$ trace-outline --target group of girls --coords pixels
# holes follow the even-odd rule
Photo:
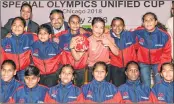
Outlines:
[[[108,68],[106,63],[100,61],[94,64],[92,71],[93,79],[90,83],[84,85],[80,88],[74,85],[74,68],[69,64],[63,65],[60,70],[60,72],[58,76],[59,80],[58,84],[54,86],[49,88],[45,86],[39,84],[40,78],[40,72],[38,68],[32,65],[30,65],[26,68],[24,77],[25,83],[21,83],[14,78],[14,76],[16,73],[16,67],[15,63],[11,60],[6,60],[2,63],[1,70],[1,86],[0,92],[1,90],[0,101],[3,103],[61,103],[117,103],[173,103],[174,99],[173,94],[173,87],[174,83],[173,80],[173,76],[174,64],[170,63],[165,63],[161,65],[160,74],[163,79],[152,88],[152,89],[148,86],[142,83],[140,79],[140,67],[138,63],[134,61],[128,62],[125,69],[125,73],[127,78],[126,83],[117,88],[112,84],[106,81],[105,79],[108,73]]]
[[[115,17],[111,23],[111,29],[107,30],[105,27],[105,23],[103,19],[99,17],[94,17],[92,21],[91,31],[84,30],[83,34],[80,31],[80,17],[77,15],[71,15],[68,22],[69,29],[56,34],[51,34],[51,26],[44,24],[38,27],[37,35],[29,32],[25,32],[26,21],[21,17],[17,17],[12,20],[12,22],[10,37],[3,38],[1,46],[2,51],[1,80],[2,89],[1,90],[3,96],[0,97],[1,102],[26,103],[39,103],[43,102],[62,103],[72,102],[76,103],[91,102],[116,103],[142,102],[146,103],[151,102],[165,102],[172,103],[174,102],[173,91],[173,65],[171,62],[171,39],[163,25],[159,23],[156,15],[152,12],[148,12],[143,15],[142,19],[143,25],[132,31],[127,31],[126,29],[124,20],[120,17]],[[150,81],[151,69],[153,72],[155,80],[155,84],[151,91],[150,87],[151,85]],[[78,50],[77,47],[77,42],[81,40],[86,40],[82,49]],[[87,77],[89,83],[84,86],[85,78]],[[13,76],[17,74],[16,79],[26,83],[19,83]],[[12,86],[13,91],[9,91],[10,90]],[[81,90],[77,88],[81,86]],[[87,68],[87,75],[85,73]],[[74,86],[73,84],[77,85],[78,87]]]

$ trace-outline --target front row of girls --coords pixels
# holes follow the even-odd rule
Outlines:
[[[94,78],[91,82],[87,84],[82,86],[81,89],[73,85],[74,73],[74,68],[68,64],[61,67],[58,77],[60,80],[57,85],[50,88],[46,87],[42,85],[38,84],[40,80],[40,73],[39,69],[31,65],[26,68],[24,74],[25,74],[24,81],[25,79],[25,84],[20,83],[13,78],[16,73],[16,67],[15,63],[11,60],[6,60],[2,63],[1,70],[1,75],[0,102],[3,103],[44,103],[42,102],[51,103],[71,103],[69,102],[76,103],[92,103],[96,102],[101,103],[129,103],[133,102],[138,103],[151,103],[149,102],[156,103],[174,103],[174,99],[173,88],[174,84],[173,80],[173,76],[174,64],[170,63],[164,63],[161,68],[160,73],[163,79],[151,89],[147,86],[141,83],[140,76],[140,68],[137,62],[133,61],[128,62],[126,66],[125,73],[127,77],[126,83],[122,85],[117,89],[114,85],[104,80],[108,72],[107,68],[107,64],[103,62],[98,62],[94,64],[93,71],[92,73]]]
[[[99,17],[93,18],[92,23],[92,36],[88,32],[81,35],[79,31],[80,25],[80,18],[78,15],[74,15],[70,16],[68,23],[70,28],[67,30],[54,35],[56,38],[60,38],[58,43],[50,41],[51,33],[51,28],[47,25],[41,25],[38,31],[38,36],[27,33],[24,33],[25,20],[21,17],[17,17],[13,20],[11,29],[12,31],[12,36],[9,38],[4,38],[2,41],[2,48],[3,56],[4,60],[9,59],[13,60],[17,66],[17,75],[18,79],[24,81],[24,69],[31,63],[30,58],[30,53],[32,56],[33,62],[40,71],[41,77],[40,83],[45,85],[49,87],[53,86],[57,84],[57,78],[61,65],[70,64],[75,68],[75,73],[77,73],[75,80],[76,85],[80,87],[84,84],[85,69],[88,67],[88,83],[93,79],[92,72],[93,67],[96,62],[101,61],[105,62],[108,66],[108,73],[105,81],[111,81],[117,87],[126,82],[126,76],[124,72],[127,63],[132,60],[139,62],[141,69],[141,75],[142,82],[149,86],[151,85],[150,78],[151,71],[152,69],[155,77],[155,84],[160,80],[159,71],[160,67],[162,63],[171,61],[171,39],[169,35],[163,30],[166,30],[159,25],[157,17],[154,13],[148,12],[142,16],[143,27],[139,28],[132,32],[125,30],[125,24],[123,19],[119,17],[113,18],[111,25],[111,29],[108,34],[104,33],[105,27],[105,23],[103,19]],[[79,36],[80,37],[85,39],[88,38],[89,46],[86,50],[77,50],[76,47]]]

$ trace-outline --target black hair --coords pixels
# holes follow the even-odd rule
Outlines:
[[[13,69],[16,70],[16,65],[14,61],[12,60],[5,60],[2,62],[1,69],[2,69],[5,64],[9,64],[12,65]]]
[[[125,71],[127,71],[127,70],[129,66],[129,65],[133,64],[137,65],[139,71],[140,71],[140,67],[138,63],[134,61],[130,61],[126,64]]]
[[[102,22],[104,25],[105,27],[105,21],[100,17],[94,17],[92,21],[92,27],[95,23],[100,22]]]
[[[63,11],[58,9],[55,9],[51,11],[50,16],[55,13],[60,13],[62,16],[64,20],[64,15]]]
[[[36,66],[30,65],[25,69],[25,76],[29,76],[33,75],[39,77],[40,75],[40,71]]]
[[[158,21],[158,22],[157,23],[156,27],[157,27],[163,30],[167,31],[167,27],[166,29],[165,25],[163,25],[163,24],[159,22],[157,16],[156,14],[151,12],[148,12],[144,14],[142,18],[142,22],[144,22],[144,19],[146,15],[152,15],[154,17],[155,21]]]
[[[174,63],[170,62],[167,62],[162,64],[160,70],[160,74],[163,70],[163,67],[166,65],[170,65],[174,70]]]
[[[61,67],[59,75],[60,75],[63,69],[63,68],[68,67],[72,69],[73,71],[73,76],[74,74],[74,70],[73,66],[69,64],[66,64]]]
[[[69,64],[67,64],[63,65],[59,70],[61,71],[59,71],[59,75],[60,75],[63,69],[63,68],[67,67],[72,69],[73,71],[73,75],[75,78],[75,74],[73,66]],[[60,80],[62,79],[58,78],[60,82]],[[73,83],[75,82],[73,81],[72,81]]]
[[[17,21],[17,19],[21,20],[25,28],[26,24],[26,22],[24,18],[20,17],[15,17],[12,21],[12,26],[16,19]]]
[[[125,26],[125,22],[124,22],[123,18],[119,17],[114,17],[111,23],[111,27],[112,26],[114,21],[117,20],[118,20],[122,21],[123,25],[124,26]]]
[[[95,63],[93,67],[93,73],[98,65],[102,65],[103,66],[105,71],[106,71],[107,74],[108,70],[108,67],[106,63],[101,61],[99,61]]]
[[[78,15],[74,15],[74,14],[70,16],[68,22],[69,24],[71,20],[71,19],[75,17],[77,17],[80,23],[80,17]]]
[[[25,2],[26,3],[23,3],[20,9],[21,12],[23,7],[28,6],[30,9],[32,14],[32,7],[29,3]]]
[[[43,25],[40,25],[38,29],[38,33],[39,35],[39,31],[42,29],[45,29],[50,35],[52,32],[52,30],[50,26],[46,24],[41,24]]]

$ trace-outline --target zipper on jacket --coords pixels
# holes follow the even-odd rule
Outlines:
[[[3,102],[5,102],[5,98],[7,93],[7,83],[5,83],[5,89],[4,94],[4,98],[3,100],[2,98]]]
[[[43,61],[45,72],[46,75],[46,65],[44,59]]]
[[[19,37],[17,35],[16,39],[16,43],[19,50]],[[19,68],[20,71],[20,62],[19,51],[17,54],[18,58]]]
[[[99,84],[99,102],[103,102],[101,100],[102,97],[101,92],[101,81]]]
[[[120,44],[121,48],[120,46],[121,50],[120,48],[122,57],[122,61],[123,69],[125,65],[124,64],[124,60],[123,49],[122,50],[123,46],[121,39],[121,35],[120,37]]]
[[[65,95],[65,91],[64,93],[65,89],[65,86],[63,86],[63,88],[62,93],[63,91],[62,103],[64,103]]]
[[[137,99],[136,90],[135,83],[133,83],[133,89],[135,97],[135,100],[134,98],[135,103],[137,103]]]
[[[46,75],[46,64],[44,60],[43,61],[45,72]],[[45,47],[45,43],[43,42],[42,41],[43,47]]]
[[[123,69],[125,67],[124,63],[124,59],[123,50],[121,50],[122,56],[122,57]]]
[[[32,87],[30,90],[30,102],[28,103],[32,103]]]
[[[172,91],[171,93],[173,94],[169,95],[170,97],[168,98],[171,98],[171,102],[170,100],[169,103],[174,103],[174,92]],[[169,89],[173,89],[173,87],[169,82]],[[171,83],[172,83],[172,82],[171,81]]]
[[[151,60],[151,56],[150,49],[149,47],[149,54],[148,55],[149,57],[150,69],[152,69],[152,65],[150,64],[152,64]],[[152,37],[151,33],[149,33],[150,39],[150,43],[152,41]],[[150,46],[152,46],[152,44],[147,44]]]

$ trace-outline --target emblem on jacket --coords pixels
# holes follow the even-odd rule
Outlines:
[[[123,99],[125,99],[129,98],[128,93],[129,92],[124,92],[123,95]]]
[[[144,44],[144,40],[145,39],[141,38],[140,37],[139,44],[143,45]]]
[[[158,96],[158,100],[164,100],[164,94],[163,93],[159,93]]]
[[[51,95],[53,98],[56,98],[57,94],[57,91],[53,91]]]
[[[20,100],[19,98],[19,103],[24,103],[25,101],[25,100],[21,98]]]
[[[9,44],[8,43],[5,47],[5,51],[8,52],[12,51],[11,50],[11,45]]]
[[[38,53],[38,49],[35,49],[33,53],[33,57],[34,56],[38,57],[39,56]]]
[[[62,49],[66,50],[69,50],[69,44],[64,44],[64,48]]]
[[[88,91],[87,98],[94,98],[92,96],[92,92],[90,91]]]

